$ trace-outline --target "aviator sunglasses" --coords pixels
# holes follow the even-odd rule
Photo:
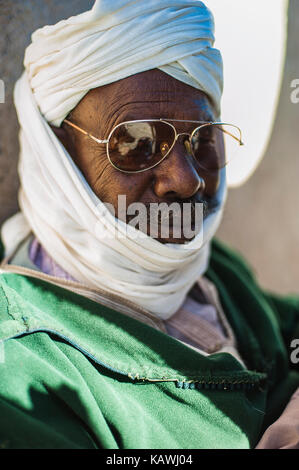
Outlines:
[[[126,121],[115,126],[111,131],[107,139],[102,140],[89,133],[67,119],[63,121],[99,144],[105,144],[108,159],[112,166],[123,173],[139,173],[152,169],[163,161],[173,149],[179,137],[183,137],[183,143],[188,155],[192,156],[203,169],[209,171],[219,170],[226,166],[235,152],[232,148],[244,145],[242,141],[242,134],[240,128],[234,125],[221,122],[213,122],[167,119],[153,119]],[[172,122],[187,123],[199,124],[191,133],[178,133]],[[224,137],[229,139],[229,150],[224,148]]]

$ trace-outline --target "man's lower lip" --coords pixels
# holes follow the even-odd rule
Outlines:
[[[195,237],[199,232],[200,234],[201,229],[200,227],[196,227],[195,224],[190,226],[184,227],[179,227],[179,229],[177,233],[171,226],[168,231],[164,231],[163,235],[165,235],[163,238],[162,235],[161,225],[159,225],[157,232],[157,239],[161,240],[165,239],[170,240],[186,241],[190,240]],[[150,233],[150,231],[147,232]]]
[[[195,237],[187,238],[181,237],[183,238],[176,238],[170,237],[164,238],[158,237],[154,239],[156,240],[163,244],[169,243],[174,244],[182,244],[187,243],[192,241]]]

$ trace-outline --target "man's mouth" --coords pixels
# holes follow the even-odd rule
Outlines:
[[[219,208],[219,201],[215,198],[197,198],[182,201],[154,202],[145,204],[144,218],[140,217],[140,222],[136,224],[136,215],[127,215],[126,223],[133,225],[136,229],[140,230],[163,244],[169,243],[182,244],[193,240],[203,228],[203,223],[205,219]],[[164,209],[160,210],[162,206]]]

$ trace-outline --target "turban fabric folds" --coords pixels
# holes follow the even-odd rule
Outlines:
[[[32,34],[32,44],[27,48],[24,62],[31,88],[37,103],[45,119],[52,124],[59,126],[63,120],[89,90],[153,68],[158,68],[177,79],[203,91],[210,97],[219,115],[222,86],[222,62],[220,52],[213,48],[214,36],[214,24],[211,12],[199,0],[112,0],[97,0],[91,10],[58,23],[52,26],[45,26]]]

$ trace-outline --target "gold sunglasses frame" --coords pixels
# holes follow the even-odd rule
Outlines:
[[[198,121],[190,120],[168,119],[161,118],[159,119],[146,119],[126,121],[120,123],[113,127],[113,128],[109,134],[108,139],[100,139],[94,136],[70,121],[66,119],[63,122],[69,125],[79,131],[93,140],[97,143],[106,145],[106,151],[107,157],[110,163],[114,168],[123,173],[131,174],[140,173],[150,170],[158,165],[167,157],[174,147],[178,138],[183,135],[189,136],[189,143],[192,155],[196,159],[195,155],[193,154],[191,141],[196,131],[202,128],[209,126],[224,125],[228,125],[233,127],[238,130],[240,134],[240,139],[224,129],[222,132],[229,135],[234,139],[239,142],[240,146],[244,145],[242,138],[242,133],[241,129],[237,126],[229,123],[221,122],[216,122]],[[109,152],[109,145],[110,139],[115,130],[123,124],[138,123],[142,122],[162,122],[170,126],[174,131],[175,138],[173,143],[166,154],[162,158],[161,160],[150,167],[144,169],[132,171],[123,170],[117,167],[111,160]],[[191,133],[178,133],[174,125],[170,122],[193,123],[202,124],[196,127]],[[208,169],[198,163],[201,167],[207,171]]]

